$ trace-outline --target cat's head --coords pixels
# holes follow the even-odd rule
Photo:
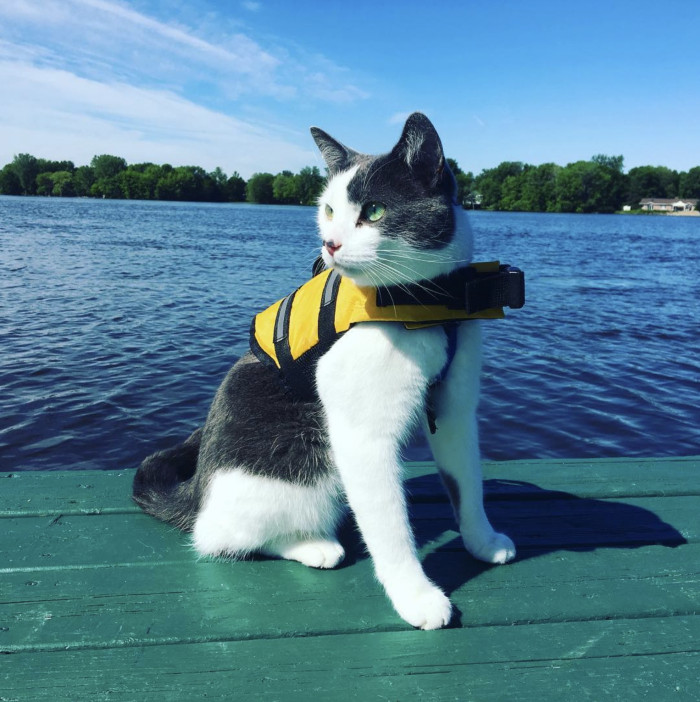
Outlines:
[[[433,278],[469,262],[471,255],[471,236],[461,208],[455,204],[456,186],[455,179],[446,162],[440,138],[432,124],[423,114],[415,113],[408,118],[399,141],[388,154],[372,156],[359,153],[345,146],[315,126],[311,131],[328,167],[329,180],[319,199],[318,223],[322,241],[322,255],[326,266],[334,268],[360,285],[393,285]]]

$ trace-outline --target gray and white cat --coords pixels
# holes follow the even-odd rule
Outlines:
[[[447,625],[451,615],[451,601],[423,572],[409,523],[402,483],[401,450],[416,423],[426,424],[426,402],[431,383],[443,373],[448,355],[446,334],[440,326],[408,331],[402,324],[369,322],[352,326],[317,362],[315,377],[318,400],[295,400],[280,382],[276,372],[249,353],[236,363],[219,388],[204,426],[181,445],[145,459],[134,479],[134,499],[148,512],[193,534],[194,547],[202,555],[242,556],[254,552],[298,561],[311,567],[332,568],[342,561],[344,552],[335,531],[348,503],[373,561],[378,578],[399,615],[413,626],[432,630]],[[360,285],[387,286],[428,281],[469,263],[472,253],[471,235],[461,208],[455,205],[455,184],[435,128],[423,114],[410,115],[397,144],[387,155],[371,156],[352,151],[316,127],[311,132],[328,166],[329,180],[319,200],[318,219],[324,263]],[[480,322],[459,322],[454,356],[443,380],[430,390],[430,404],[437,418],[438,432],[426,435],[456,515],[465,547],[475,558],[491,563],[505,563],[515,556],[513,541],[493,529],[484,512],[476,413],[481,361]]]

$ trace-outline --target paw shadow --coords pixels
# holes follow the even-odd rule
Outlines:
[[[360,533],[359,529],[351,512],[348,510],[337,531],[337,537],[345,550],[345,556],[342,562],[335,569],[341,569],[349,567],[359,562],[370,558]]]
[[[680,532],[651,511],[638,506],[607,499],[583,498],[568,492],[548,490],[526,481],[485,480],[486,510],[490,520],[496,530],[507,534],[514,540],[518,552],[514,562],[535,558],[558,551],[592,551],[603,548],[630,549],[659,545],[673,548],[688,543]],[[408,494],[412,494],[412,522],[419,548],[430,551],[422,560],[427,574],[450,594],[476,576],[496,566],[477,561],[467,554],[458,535],[451,539],[445,535],[458,529],[440,480],[436,474],[409,479],[406,483]]]

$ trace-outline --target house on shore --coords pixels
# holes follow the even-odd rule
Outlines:
[[[698,199],[687,198],[683,199],[673,198],[643,198],[639,204],[641,209],[650,211],[667,212],[690,212],[697,208]]]

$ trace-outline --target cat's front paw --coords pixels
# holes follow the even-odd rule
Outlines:
[[[417,587],[393,586],[390,591],[387,587],[387,592],[397,613],[407,622],[417,628],[425,630],[439,629],[447,625],[451,619],[452,607],[449,599],[440,589],[428,581],[421,584]]]
[[[494,564],[504,564],[514,559],[516,554],[516,549],[514,543],[507,535],[493,531],[489,535],[482,539],[478,540],[471,538],[464,537],[463,540],[468,551],[473,557],[484,562]]]
[[[285,559],[297,561],[309,567],[324,569],[334,568],[343,560],[345,553],[341,544],[335,540],[321,538],[304,540],[288,540],[270,543],[261,551],[267,555],[277,556]]]

